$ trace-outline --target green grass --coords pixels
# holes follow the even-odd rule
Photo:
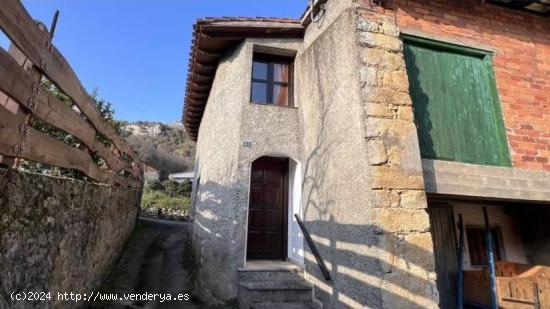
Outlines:
[[[172,197],[163,192],[159,191],[145,191],[142,196],[141,207],[144,208],[148,208],[152,207],[159,208],[172,209],[185,210],[189,210],[190,206],[190,197],[182,196]]]

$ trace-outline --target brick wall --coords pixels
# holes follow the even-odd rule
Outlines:
[[[510,152],[514,167],[519,168],[550,170],[550,30],[550,19],[532,13],[510,9],[485,3],[479,0],[464,0],[460,1],[444,0],[416,1],[394,0],[385,2],[385,14],[395,17],[402,31],[413,30],[436,38],[449,39],[463,45],[490,49],[494,51],[493,62]]]

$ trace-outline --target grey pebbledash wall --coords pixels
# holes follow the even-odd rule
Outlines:
[[[59,292],[91,293],[97,286],[106,272],[114,262],[134,227],[138,213],[141,191],[93,184],[71,179],[49,177],[35,174],[12,171],[0,170],[0,308],[77,308],[83,303],[65,302],[53,302]],[[44,302],[12,302],[9,295],[13,292],[42,292],[52,292],[52,301],[48,304]]]

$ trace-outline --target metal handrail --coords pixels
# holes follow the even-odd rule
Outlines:
[[[320,269],[326,281],[330,281],[331,277],[328,269],[324,261],[320,255],[310,234],[301,220],[297,214],[294,214],[295,217],[303,233],[307,243],[311,250]]]

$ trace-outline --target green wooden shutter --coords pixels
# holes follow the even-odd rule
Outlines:
[[[500,110],[490,55],[474,50],[421,39],[405,38],[405,55],[411,95],[414,104],[415,120],[417,124],[422,158],[446,160],[487,165],[511,166],[504,130],[502,115]]]

